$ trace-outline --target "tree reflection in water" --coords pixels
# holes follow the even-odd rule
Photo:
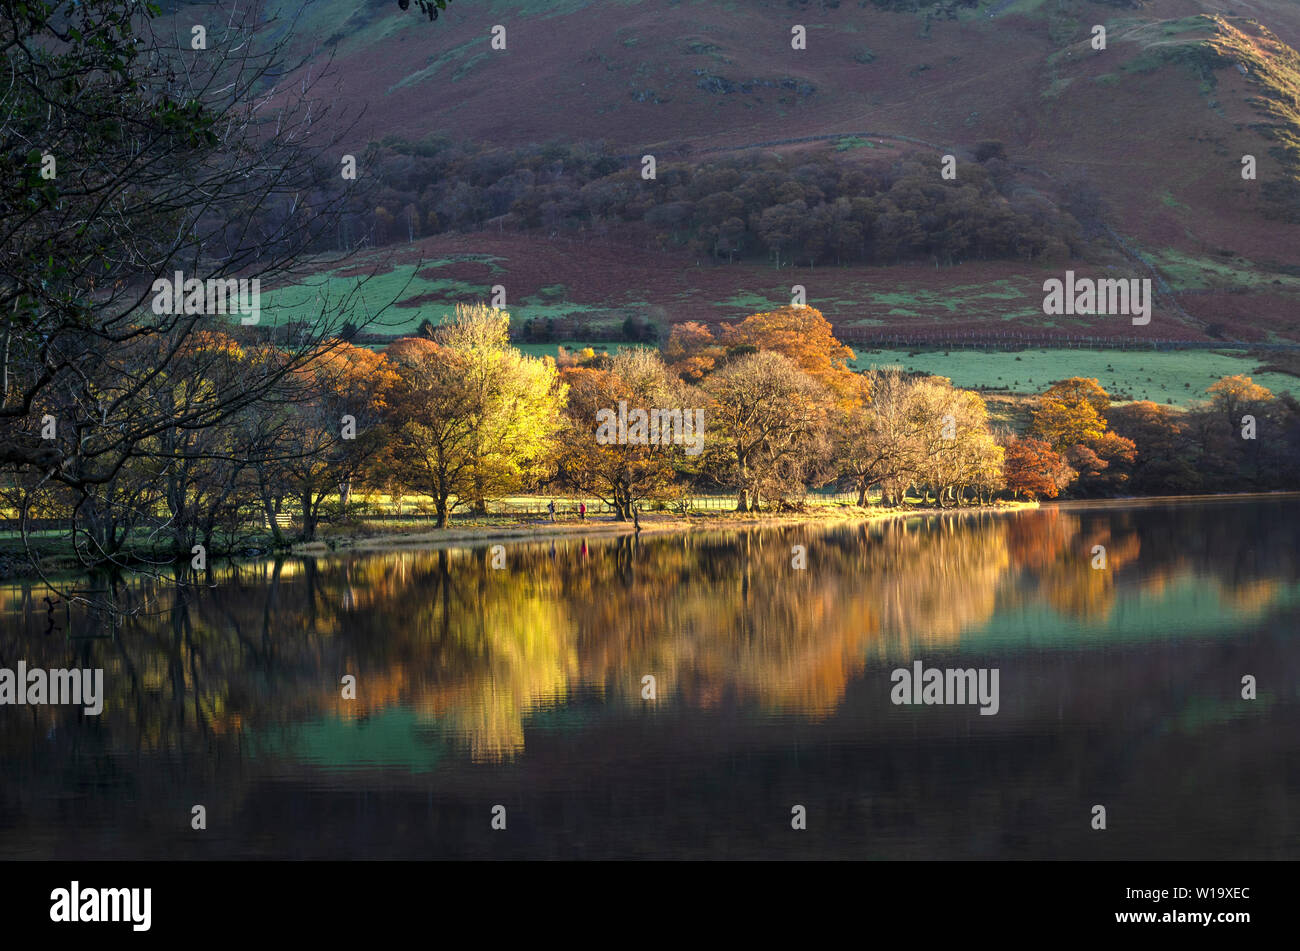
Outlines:
[[[509,546],[506,570],[493,570],[486,546],[327,559],[293,558],[214,568],[198,586],[181,589],[149,579],[101,580],[125,608],[140,610],[100,638],[48,634],[48,609],[35,585],[0,587],[0,665],[105,667],[106,708],[99,719],[60,707],[0,708],[6,814],[45,822],[70,783],[81,782],[76,802],[90,814],[113,814],[115,797],[186,798],[189,789],[220,787],[237,802],[260,782],[303,768],[432,770],[527,762],[534,736],[598,735],[631,717],[644,741],[647,715],[664,718],[659,745],[685,722],[732,724],[713,738],[715,752],[738,743],[741,724],[796,723],[842,737],[845,722],[876,744],[953,720],[907,725],[884,701],[890,667],[936,656],[991,657],[1003,667],[1004,710],[991,730],[1062,723],[1068,714],[1104,718],[1121,689],[1142,694],[1152,676],[1169,684],[1168,657],[1142,654],[1140,647],[1175,635],[1218,637],[1294,614],[1297,597],[1293,500],[1138,508],[1060,509],[650,537],[576,538]],[[1188,696],[1176,723],[1224,723],[1203,699]],[[1100,666],[1098,650],[1140,652],[1123,668]],[[1148,729],[1169,731],[1170,711],[1146,711]],[[646,673],[658,681],[653,713],[640,693]],[[357,700],[341,698],[342,675],[357,676]],[[71,613],[75,636],[93,629],[96,620]],[[807,547],[807,570],[792,567],[793,545]],[[1106,547],[1107,569],[1091,568],[1093,546]],[[1142,722],[1140,703],[1122,716]]]

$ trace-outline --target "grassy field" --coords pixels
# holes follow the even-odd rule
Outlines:
[[[427,262],[421,265],[399,264],[372,277],[363,278],[355,275],[355,264],[344,269],[324,271],[301,283],[262,291],[262,321],[275,326],[296,321],[310,322],[318,318],[324,306],[334,307],[352,295],[354,322],[367,332],[393,334],[414,332],[425,317],[438,321],[442,312],[452,306],[402,307],[401,303],[423,295],[470,300],[486,298],[490,288],[452,279],[431,279],[417,273],[455,262],[446,260]],[[365,314],[380,315],[369,321],[365,321]]]
[[[589,347],[597,354],[614,354],[617,350],[625,348],[651,346],[647,344],[617,342],[567,341],[543,343],[524,343],[515,345],[519,350],[528,355],[536,357],[545,356],[556,357],[558,347],[563,347],[570,353],[575,353]]]
[[[1205,397],[1205,389],[1225,375],[1246,374],[1275,393],[1300,391],[1300,379],[1285,373],[1257,372],[1258,360],[1237,351],[1166,351],[1030,350],[1019,352],[858,350],[858,358],[849,365],[858,370],[898,364],[906,369],[950,378],[957,387],[990,389],[1024,396],[1039,393],[1058,380],[1072,376],[1095,377],[1117,402],[1146,399],[1183,408]],[[556,343],[521,344],[518,348],[531,356],[554,356],[558,345],[571,352],[587,347],[609,353],[634,344],[567,341]]]
[[[413,334],[425,318],[439,324],[458,302],[488,301],[494,277],[482,282],[436,276],[440,270],[469,262],[486,266],[491,276],[497,273],[496,259],[489,254],[378,266],[374,276],[357,275],[356,271],[367,266],[366,262],[350,262],[348,267],[323,271],[301,283],[262,291],[262,322],[275,326],[295,321],[310,322],[318,319],[324,307],[331,307],[331,312],[346,300],[351,304],[352,321],[364,332],[396,335]],[[516,301],[507,301],[507,309],[516,324],[531,318],[579,318],[594,328],[606,329],[621,322],[623,316],[611,316],[609,307],[567,301],[567,289],[562,285],[550,285]]]
[[[1280,291],[1300,295],[1300,274],[1271,270],[1267,267],[1237,255],[1201,256],[1185,253],[1169,247],[1152,250],[1145,250],[1175,290],[1234,289],[1257,289],[1267,285]]]
[[[1258,361],[1238,351],[1124,351],[1055,349],[1020,351],[860,351],[854,368],[888,365],[949,377],[955,385],[1027,394],[1040,392],[1053,382],[1071,376],[1096,377],[1117,401],[1143,399],[1183,407],[1204,397],[1204,389],[1223,376],[1244,373],[1275,392],[1300,389],[1295,378],[1282,373],[1257,373]],[[413,264],[399,264],[365,283],[358,293],[357,313],[374,314],[395,300],[409,306],[393,306],[363,327],[368,333],[413,334],[424,319],[440,322],[457,300],[485,300],[491,286],[436,276],[441,268],[467,263],[468,257],[459,256]],[[950,309],[972,304],[972,297],[1003,307],[1010,317],[1032,304],[1007,280],[988,284],[951,287],[945,296],[921,287],[862,290],[871,306],[858,306],[887,318],[929,309],[939,303]],[[263,315],[271,323],[309,319],[319,311],[321,299],[336,299],[356,289],[359,277],[327,270],[311,283],[264,292]],[[568,287],[559,283],[543,286],[508,307],[517,330],[528,318],[569,317],[587,321],[592,330],[609,331],[622,319],[606,307],[567,301]],[[1186,288],[1240,278],[1239,263],[1167,258],[1162,262],[1179,285]],[[715,302],[719,310],[750,314],[782,304],[752,289]],[[581,341],[560,341],[570,351],[588,346],[610,353],[624,344]],[[555,355],[557,343],[526,343],[520,348],[532,356]],[[472,261],[493,280],[497,259],[483,254]],[[885,321],[866,317],[846,322],[854,326],[877,325]],[[1300,278],[1283,276],[1278,280],[1300,287]]]
[[[1284,373],[1254,373],[1259,361],[1237,352],[1193,351],[1101,351],[1061,349],[1014,352],[953,351],[947,352],[859,351],[854,367],[862,370],[873,366],[899,365],[907,369],[948,377],[957,387],[982,387],[1022,394],[1039,393],[1055,381],[1073,376],[1096,378],[1116,401],[1145,400],[1182,407],[1205,397],[1205,388],[1224,376],[1244,373],[1276,393],[1286,390],[1300,391],[1300,380]]]

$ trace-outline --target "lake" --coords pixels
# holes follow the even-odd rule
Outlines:
[[[33,587],[0,586],[0,668],[103,668],[105,697],[99,717],[72,706],[0,705],[0,858],[395,858],[1300,859],[1300,556],[1300,498],[1279,497],[1074,506],[799,527],[506,544],[503,558],[486,546],[223,565],[186,590],[140,577],[119,586],[120,624],[47,607]],[[944,678],[928,702],[894,702],[931,668],[973,686],[963,702]],[[996,673],[996,705],[974,703],[975,672]],[[194,805],[203,805],[206,829],[192,829]]]

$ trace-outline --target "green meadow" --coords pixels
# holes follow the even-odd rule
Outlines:
[[[1276,372],[1256,373],[1260,361],[1242,351],[1033,349],[1022,351],[949,351],[859,350],[854,369],[889,365],[950,378],[955,385],[1018,394],[1039,393],[1053,382],[1072,376],[1095,377],[1116,401],[1147,400],[1183,408],[1204,398],[1206,388],[1225,375],[1246,374],[1276,393],[1300,390],[1294,377]],[[355,259],[347,267],[322,271],[299,284],[263,291],[263,321],[274,325],[315,319],[326,304],[335,306],[352,294],[352,320],[366,332],[391,335],[414,334],[424,319],[439,323],[458,301],[486,300],[501,268],[496,256],[476,253],[407,264],[376,264],[376,275],[358,278]],[[864,290],[868,311],[896,317],[929,311],[937,305],[955,310],[980,304],[1014,314],[1024,295],[1008,281],[951,288],[944,294],[913,288]],[[539,288],[535,294],[508,303],[518,339],[524,320],[576,319],[593,333],[617,330],[625,312],[592,304],[568,302],[566,286],[557,284]],[[1205,286],[1240,277],[1241,262],[1178,258],[1169,254],[1161,262],[1179,286]],[[781,305],[764,294],[749,291],[716,303],[725,314],[753,313]],[[609,353],[626,344],[572,340],[520,345],[527,354],[555,356],[558,344],[572,351],[589,346]],[[488,267],[483,284],[437,275],[469,260]],[[845,326],[880,324],[880,319],[846,320]],[[1300,289],[1300,279],[1283,275],[1278,280]]]
[[[345,302],[352,320],[363,332],[396,335],[415,333],[423,319],[438,324],[457,302],[488,301],[492,284],[470,282],[450,277],[429,276],[448,266],[468,261],[485,263],[495,275],[498,259],[490,255],[464,255],[411,264],[392,265],[371,275],[356,275],[359,265],[351,261],[348,267],[322,271],[296,284],[262,290],[262,322],[276,327],[291,322],[314,322],[324,312],[336,313]],[[582,318],[592,329],[604,329],[621,323],[622,315],[612,316],[610,308],[565,301],[566,290],[561,284],[541,288],[536,295],[507,302],[507,309],[517,325],[530,318]]]
[[[860,350],[852,366],[860,370],[876,366],[899,365],[904,369],[948,377],[957,387],[984,388],[1026,394],[1041,392],[1053,382],[1073,376],[1096,378],[1116,401],[1145,400],[1181,407],[1205,398],[1205,389],[1224,375],[1245,374],[1277,394],[1285,390],[1300,392],[1300,379],[1281,373],[1255,373],[1259,361],[1239,351],[1123,351],[1105,350],[1041,349],[1017,352]]]

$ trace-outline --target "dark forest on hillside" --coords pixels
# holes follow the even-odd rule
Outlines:
[[[713,261],[766,260],[776,265],[894,264],[910,260],[934,260],[946,265],[974,259],[1011,259],[1047,263],[1068,260],[1084,247],[1078,220],[1041,193],[1017,182],[997,142],[981,143],[972,162],[958,164],[955,180],[942,180],[933,160],[915,157],[866,163],[823,152],[782,154],[756,152],[692,162],[664,156],[657,160],[654,179],[643,178],[641,156],[613,156],[601,142],[553,143],[506,149],[437,137],[416,144],[389,139],[375,149],[369,159],[376,186],[354,195],[333,239],[339,248],[363,239],[376,246],[410,242],[431,235],[487,229],[606,236],[621,234],[655,248],[680,248]],[[847,137],[833,148],[849,155],[872,144]]]

